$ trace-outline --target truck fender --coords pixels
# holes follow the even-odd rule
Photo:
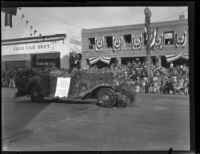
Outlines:
[[[100,84],[102,85],[98,85],[93,88],[88,90],[89,91],[86,91],[79,96],[84,99],[87,98],[95,98],[97,91],[101,88],[109,88],[115,91],[116,91],[113,86],[112,86],[109,84]]]

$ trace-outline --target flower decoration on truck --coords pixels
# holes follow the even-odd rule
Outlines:
[[[187,34],[186,30],[183,35],[181,36],[182,37],[178,36],[179,35],[175,32],[174,36],[176,49],[178,47],[183,47],[184,49],[186,42],[186,38]]]
[[[132,34],[132,46],[133,50],[139,50],[137,49],[141,50],[141,45],[142,47],[141,43],[142,45],[141,41],[142,43],[142,35],[139,35],[141,36],[137,39],[136,40]]]
[[[101,41],[98,41],[95,37],[95,47],[96,51],[101,51],[102,53],[104,42],[104,38],[101,39]]]
[[[114,36],[113,37],[113,48],[114,52],[120,50],[121,48],[121,38],[119,38],[118,42]]]

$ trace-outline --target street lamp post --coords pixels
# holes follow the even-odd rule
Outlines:
[[[146,51],[146,55],[147,57],[146,56],[147,71],[148,78],[150,79],[151,75],[151,56],[150,41],[150,22],[151,12],[149,8],[147,6],[144,11],[145,17],[145,23],[147,32],[146,36],[147,34],[147,38]]]

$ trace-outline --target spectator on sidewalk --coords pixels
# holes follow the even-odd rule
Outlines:
[[[10,79],[9,88],[15,88],[16,87],[15,82],[15,77],[13,72],[11,72],[9,77]]]

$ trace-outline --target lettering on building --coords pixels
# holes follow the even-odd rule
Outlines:
[[[13,49],[15,51],[32,50],[43,49],[50,49],[51,48],[50,44],[44,44],[46,45],[40,44],[38,45],[28,45],[14,46]]]

